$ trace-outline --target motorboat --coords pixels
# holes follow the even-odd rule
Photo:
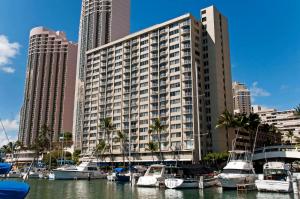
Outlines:
[[[199,188],[199,180],[186,178],[187,179],[181,178],[168,178],[166,179],[165,180],[165,185],[167,188],[174,189],[193,188]]]
[[[230,189],[237,188],[237,185],[242,184],[254,184],[255,180],[256,180],[256,176],[251,158],[251,154],[249,151],[237,150],[232,150],[234,151],[229,151],[229,155],[227,163],[223,170],[218,176],[218,178],[220,182],[222,187],[226,189],[226,188]]]
[[[54,179],[57,180],[61,180],[80,179],[95,179],[106,178],[106,174],[99,170],[96,163],[94,162],[89,161],[85,161],[83,162],[77,166],[71,165],[65,165],[56,169],[53,169]]]
[[[259,191],[280,192],[293,192],[292,175],[290,171],[290,165],[283,162],[268,162],[264,164],[263,169],[263,174],[259,175],[259,179],[255,181],[255,184],[258,190]]]
[[[14,181],[2,180],[0,182],[0,198],[3,199],[24,199],[27,195],[29,193],[30,187],[27,183],[23,182]],[[0,163],[0,173],[1,175],[5,175],[8,174],[11,169],[11,165],[7,163]]]
[[[18,170],[11,170],[7,175],[8,178],[18,178],[22,177],[22,173]]]
[[[137,186],[146,187],[155,187],[164,186],[165,182],[165,179],[174,177],[175,176],[177,172],[177,168],[176,167],[172,167],[161,164],[153,164],[155,165],[151,165],[147,170],[144,176],[139,177],[137,184]]]

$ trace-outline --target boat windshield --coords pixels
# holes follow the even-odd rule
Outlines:
[[[267,180],[274,180],[285,181],[287,176],[288,175],[287,170],[281,169],[265,169],[264,172],[264,179]]]
[[[250,155],[252,154],[248,153],[241,153],[231,152],[230,155],[230,160],[245,160],[243,161],[247,160],[250,160]]]
[[[150,167],[148,173],[149,176],[156,175],[161,175],[162,169],[164,168],[160,167]]]
[[[223,173],[230,174],[253,174],[253,171],[251,170],[247,170],[233,169],[225,169],[221,172]]]

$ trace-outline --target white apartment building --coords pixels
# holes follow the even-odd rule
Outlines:
[[[147,150],[147,144],[151,141],[158,141],[155,134],[149,135],[149,127],[155,118],[159,118],[167,128],[161,135],[161,147],[165,160],[196,161],[201,160],[202,155],[210,151],[227,151],[233,135],[226,135],[225,129],[214,129],[219,116],[225,109],[232,111],[232,88],[227,23],[227,19],[217,11],[215,7],[212,6],[201,10],[202,15],[201,22],[195,19],[190,13],[148,28],[88,51],[86,58],[84,102],[84,113],[82,138],[82,153],[91,153],[100,139],[105,139],[104,130],[99,127],[102,119],[109,117],[113,122],[115,129],[122,131],[131,138],[132,161],[152,161],[151,152]],[[120,144],[117,140],[113,140],[111,148],[115,161],[121,161],[122,157]],[[115,131],[111,137],[117,136]],[[110,161],[109,154],[106,161]]]
[[[81,14],[79,32],[78,55],[77,64],[76,83],[74,108],[73,129],[73,135],[74,147],[77,149],[81,149],[82,139],[81,141],[83,117],[84,92],[85,90],[84,86],[85,74],[86,51],[93,49],[125,36],[129,34],[130,24],[130,0],[82,0]]]
[[[294,135],[292,139],[292,143],[296,143],[295,142],[296,137],[300,137],[300,117],[294,115],[294,110],[280,111],[275,110],[277,109],[269,109],[262,107],[258,106],[258,108],[254,108],[254,112],[255,113],[259,114],[259,115],[264,123],[265,122],[269,124],[273,124],[281,131],[282,135],[282,142],[290,141],[290,138],[287,137],[287,132],[289,131],[293,131]],[[255,110],[260,109],[260,111],[255,111]]]
[[[238,82],[234,81],[232,85],[233,99],[233,103],[234,113],[237,114],[245,114],[249,115],[251,112],[251,95],[249,90],[246,86],[245,84]]]

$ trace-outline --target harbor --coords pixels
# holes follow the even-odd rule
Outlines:
[[[118,199],[136,199],[140,198],[147,199],[163,199],[204,198],[222,199],[223,198],[237,198],[241,199],[256,198],[264,199],[268,198],[279,199],[292,199],[296,198],[293,193],[288,194],[259,192],[255,191],[239,192],[233,190],[223,191],[221,187],[216,187],[203,189],[181,189],[181,190],[157,188],[151,188],[131,186],[130,183],[119,183],[109,182],[106,180],[98,180],[86,181],[82,180],[68,181],[52,181],[37,179],[30,179],[29,182],[31,190],[26,199],[32,199],[41,198],[45,199],[60,198],[63,196],[64,199],[88,199],[95,198]]]

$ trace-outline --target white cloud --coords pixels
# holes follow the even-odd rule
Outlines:
[[[11,119],[1,119],[3,125],[8,136],[9,140],[13,142],[17,140],[18,136],[19,124],[19,113],[15,118]],[[1,124],[0,129],[0,147],[8,143],[6,136]]]
[[[14,73],[15,71],[15,69],[14,68],[10,66],[6,66],[7,64],[11,64],[11,59],[13,59],[18,53],[20,48],[20,44],[16,42],[11,43],[5,35],[0,35],[0,69],[2,72],[9,73]]]
[[[15,71],[16,70],[12,67],[10,67],[2,66],[0,64],[0,70],[6,73],[14,73]]]
[[[256,81],[254,82],[253,83],[251,89],[250,87],[251,96],[258,97],[266,97],[271,95],[271,93],[262,88],[261,88],[257,86],[258,84],[258,82]]]

